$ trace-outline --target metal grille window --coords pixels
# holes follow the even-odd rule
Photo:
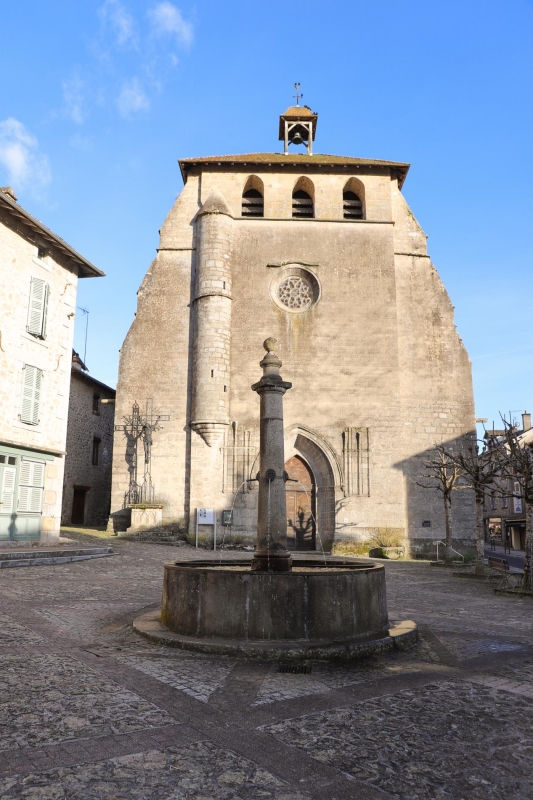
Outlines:
[[[101,442],[100,438],[95,437],[93,438],[92,453],[92,466],[99,466],[100,452],[100,448]]]
[[[42,371],[36,367],[25,364],[23,371],[23,381],[22,404],[20,417],[21,421],[29,424],[36,425],[39,423],[39,409],[41,392],[42,376]]]
[[[313,200],[309,194],[303,190],[297,190],[293,192],[292,199],[292,214],[293,218],[313,218],[314,216]]]
[[[250,189],[244,192],[242,198],[242,217],[264,217],[264,199],[262,194],[256,189]]]
[[[39,338],[45,338],[46,330],[46,323],[49,286],[45,281],[33,277],[31,280],[29,306],[28,310],[27,331],[31,334]]]
[[[355,192],[351,191],[345,191],[343,194],[343,213],[344,219],[363,219],[363,211],[362,202]]]
[[[40,462],[23,459],[21,463],[19,484],[18,501],[18,511],[25,513],[41,513],[43,496],[44,482],[45,466],[44,462]]]

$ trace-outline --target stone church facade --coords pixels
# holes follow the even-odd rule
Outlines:
[[[259,397],[249,388],[259,378],[263,339],[276,337],[284,378],[294,385],[285,397],[286,457],[289,526],[294,548],[329,550],[334,539],[362,540],[378,530],[401,536],[413,552],[430,551],[432,540],[444,538],[444,520],[440,496],[416,485],[435,443],[456,443],[475,430],[470,360],[454,324],[453,306],[427,253],[426,237],[401,193],[409,164],[310,153],[317,119],[308,108],[293,107],[280,117],[280,138],[286,137],[285,154],[267,153],[196,158],[179,161],[185,185],[161,228],[159,249],[138,291],[138,311],[122,347],[116,403],[116,423],[130,415],[134,401],[143,407],[149,399],[158,413],[170,416],[154,433],[150,469],[157,503],[163,505],[163,524],[194,532],[197,508],[214,508],[220,527],[223,511],[233,508],[232,535],[244,538],[255,534],[257,495],[254,479],[258,463]],[[135,444],[118,429],[114,445],[112,515],[115,528],[126,528]],[[469,492],[455,493],[454,530],[465,547],[474,534],[474,506]],[[288,153],[288,145],[299,131],[308,138],[308,153]]]

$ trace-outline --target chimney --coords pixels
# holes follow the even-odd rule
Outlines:
[[[531,429],[532,425],[531,424],[531,414],[526,411],[522,414],[522,425],[523,431],[527,431],[527,430]]]
[[[4,187],[0,187],[0,192],[9,196],[16,202],[17,202],[17,198],[12,187],[8,186]]]
[[[72,350],[72,368],[79,371],[83,371],[87,372],[88,370],[86,366],[76,351]]]

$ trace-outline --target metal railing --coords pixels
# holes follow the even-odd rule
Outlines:
[[[437,556],[436,560],[439,561],[439,545],[447,546],[445,542],[441,540],[436,540],[438,541],[433,541],[433,545],[436,545],[437,551]],[[463,563],[465,559],[464,555],[452,548],[451,547],[452,552],[459,556],[463,561]]]

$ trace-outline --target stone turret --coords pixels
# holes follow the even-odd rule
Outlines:
[[[194,342],[193,387],[191,427],[210,446],[220,438],[230,421],[230,355],[231,333],[231,266],[230,262],[233,227],[233,217],[226,201],[221,193],[215,190],[210,194],[197,215],[196,275],[194,301],[195,338]]]

